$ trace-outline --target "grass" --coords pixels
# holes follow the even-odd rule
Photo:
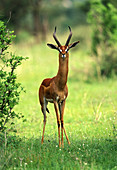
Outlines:
[[[66,129],[71,145],[69,146],[64,136],[64,148],[58,148],[58,140],[56,120],[56,116],[54,111],[53,104],[49,104],[50,114],[47,114],[47,121],[44,144],[41,146],[41,139],[43,124],[43,117],[38,100],[38,88],[44,78],[55,76],[58,68],[58,52],[50,49],[43,44],[32,46],[27,46],[23,45],[13,47],[19,55],[29,56],[29,60],[23,63],[23,64],[17,71],[18,79],[26,89],[26,93],[22,93],[20,103],[15,109],[23,113],[27,121],[23,122],[20,120],[16,120],[16,126],[17,132],[14,137],[11,132],[9,135],[4,134],[0,136],[0,169],[25,169],[29,170],[42,169],[93,169],[99,170],[106,169],[117,169],[117,134],[116,130],[117,98],[117,90],[116,92],[117,83],[117,79],[103,80],[99,82],[92,80],[86,81],[90,79],[89,75],[91,75],[90,70],[93,62],[84,51],[78,49],[70,51],[69,74],[68,82],[69,94],[66,104],[64,119]]]

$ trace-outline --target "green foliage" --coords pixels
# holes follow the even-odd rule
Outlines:
[[[22,81],[26,82],[27,80],[31,87],[27,84],[27,91],[31,91],[31,93],[23,94],[22,97],[22,107],[28,120],[24,123],[18,123],[18,133],[16,133],[16,136],[0,136],[0,148],[1,152],[0,157],[0,168],[5,170],[10,169],[50,169],[80,169],[87,170],[117,169],[116,165],[117,159],[116,155],[117,153],[117,126],[116,122],[117,118],[117,97],[116,92],[117,80],[111,80],[89,84],[76,81],[70,81],[68,85],[70,92],[66,104],[64,118],[65,128],[71,143],[69,146],[64,134],[64,148],[59,148],[58,143],[58,132],[56,120],[56,115],[54,109],[53,104],[49,104],[48,106],[50,109],[51,113],[47,115],[47,122],[45,130],[45,136],[43,145],[41,145],[41,139],[43,131],[43,114],[41,113],[41,109],[36,101],[37,87],[36,89],[38,83],[37,79],[37,75],[40,75],[35,70],[33,75],[29,71],[29,77],[28,77]],[[36,64],[32,66],[35,69]],[[42,78],[38,77],[39,81]],[[48,70],[52,69],[48,67]],[[21,106],[18,106],[20,110]],[[28,111],[26,110],[28,105]]]
[[[49,143],[46,139],[42,147],[40,143],[40,138],[34,138],[34,137],[30,139],[23,138],[22,140],[15,137],[15,138],[11,137],[7,138],[6,156],[4,153],[4,149],[3,151],[4,146],[1,147],[2,155],[0,160],[1,164],[0,163],[0,168],[5,170],[10,169],[24,169],[28,170],[37,169],[54,169],[59,170],[76,169],[81,170],[79,169],[88,170],[99,170],[106,169],[110,170],[111,169],[116,170],[117,166],[116,165],[117,158],[116,157],[116,140],[111,139],[97,138],[89,138],[91,137],[85,135],[85,132],[83,139],[79,138],[79,133],[77,129],[74,134],[77,136],[75,138],[75,136],[71,138],[72,142],[70,146],[65,142],[65,144],[64,148],[59,148],[55,139],[53,139],[57,137],[55,135],[51,136],[51,140]]]
[[[91,3],[91,8],[88,14],[88,20],[90,24],[91,22],[92,28],[92,34],[91,51],[93,55],[97,58],[97,67],[99,68],[98,71],[97,70],[99,76],[102,75],[107,76],[107,77],[111,76],[113,72],[116,74],[117,74],[117,57],[116,55],[117,51],[116,47],[117,43],[117,9],[110,3],[109,3],[105,6],[102,1],[103,0],[92,0]]]
[[[12,41],[15,37],[15,35],[13,35],[13,31],[9,31],[6,27],[6,26],[1,20],[0,22],[0,131],[4,131],[7,127],[6,125],[9,121],[11,125],[15,123],[13,123],[13,118],[17,117],[18,119],[22,117],[23,117],[21,113],[16,113],[14,110],[15,104],[16,106],[19,102],[19,99],[20,93],[23,89],[21,86],[21,84],[16,82],[17,76],[15,72],[16,68],[23,62],[21,61],[27,59],[21,56],[17,56],[11,53],[10,55],[9,52],[7,50]],[[10,125],[10,127],[9,130],[11,127]]]
[[[58,26],[62,33],[69,24],[72,28],[82,24],[86,23],[86,16],[84,12],[88,10],[87,8],[88,4],[86,4],[84,8],[83,5],[88,0],[82,0],[84,1],[78,0],[66,0],[68,1],[62,0],[50,0],[48,4],[48,0],[22,0],[18,1],[12,0],[3,0],[5,1],[0,1],[0,15],[2,20],[7,21],[9,17],[9,15],[11,15],[11,19],[9,24],[17,33],[17,41],[19,40],[18,35],[21,31],[27,31],[30,35],[34,35],[36,39],[40,42],[45,41],[48,35],[48,32],[52,32],[50,30],[54,31],[53,30],[54,26]]]
[[[116,166],[117,158],[116,156],[117,152],[117,95],[116,91],[117,83],[117,78],[98,82],[98,81],[93,82],[93,80],[89,83],[84,82],[82,77],[87,73],[84,72],[78,80],[78,76],[82,73],[77,68],[89,70],[87,66],[92,64],[88,61],[93,59],[86,55],[86,46],[84,51],[80,48],[76,50],[72,50],[70,53],[68,83],[69,94],[66,102],[64,118],[64,122],[67,134],[71,144],[69,147],[64,134],[64,148],[58,148],[58,131],[55,112],[53,104],[49,103],[48,106],[51,114],[47,114],[47,122],[45,132],[44,144],[41,146],[41,139],[43,131],[43,114],[42,114],[38,99],[38,88],[44,78],[56,76],[58,68],[58,52],[49,49],[46,44],[42,44],[30,46],[24,43],[24,44],[16,44],[12,47],[16,50],[17,49],[24,55],[25,54],[30,56],[30,60],[26,64],[22,64],[23,74],[20,74],[20,70],[18,70],[19,75],[18,79],[25,87],[28,93],[22,93],[20,103],[15,110],[25,113],[26,122],[22,122],[19,120],[15,123],[17,129],[16,136],[12,136],[12,132],[8,135],[0,136],[0,169],[8,170],[15,169],[37,170],[46,169],[56,169],[95,170],[104,170],[117,169],[117,164]],[[85,26],[84,31],[88,29]],[[64,43],[64,37],[62,37]]]

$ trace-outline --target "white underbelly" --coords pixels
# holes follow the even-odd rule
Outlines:
[[[53,99],[47,99],[46,97],[46,101],[49,102],[53,102]]]
[[[57,95],[56,100],[59,104],[60,103],[64,100],[66,99],[65,94],[63,98],[61,98],[58,96]],[[46,101],[49,102],[53,103],[53,101],[55,100],[51,99],[46,98]]]

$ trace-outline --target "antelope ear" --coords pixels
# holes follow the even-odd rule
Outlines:
[[[68,47],[69,49],[76,46],[80,41],[76,41],[78,42],[75,42],[69,45]]]
[[[59,48],[55,45],[51,44],[47,44],[50,48],[55,49],[59,50],[57,49]]]

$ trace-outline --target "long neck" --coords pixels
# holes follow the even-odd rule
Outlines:
[[[68,72],[68,63],[69,55],[68,52],[66,58],[63,59],[61,56],[61,54],[59,54],[59,67],[58,72],[56,78],[56,83],[58,87],[60,90],[64,89],[65,86],[67,82]]]

